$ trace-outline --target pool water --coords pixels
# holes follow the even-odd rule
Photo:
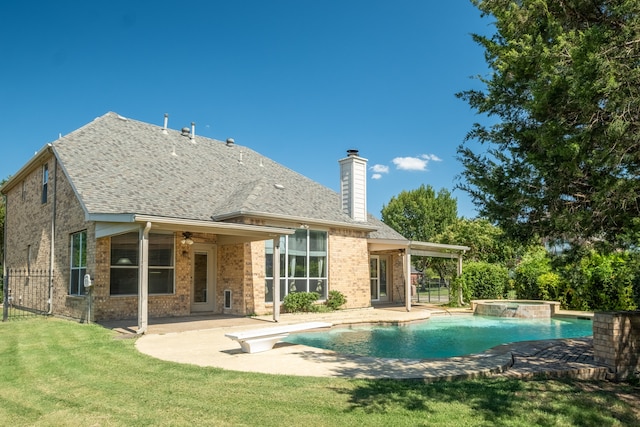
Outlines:
[[[438,316],[424,322],[401,326],[359,326],[334,328],[327,332],[318,332],[291,334],[285,341],[334,351],[347,354],[388,358],[408,358],[412,359],[443,358],[481,353],[491,348],[502,344],[522,341],[585,337],[592,336],[592,321],[585,319],[520,319],[479,316]]]

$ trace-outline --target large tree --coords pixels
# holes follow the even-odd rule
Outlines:
[[[474,110],[493,119],[491,125],[475,124],[466,141],[479,140],[485,146],[476,152],[467,144],[460,145],[458,153],[465,169],[460,187],[469,192],[482,215],[501,226],[510,235],[526,238],[535,235],[569,242],[600,241],[617,246],[638,245],[640,233],[640,0],[471,0],[484,15],[494,18],[496,33],[490,36],[474,35],[474,39],[483,47],[490,72],[481,79],[485,89],[465,91],[459,94]]]
[[[451,224],[457,220],[457,200],[453,198],[448,190],[443,188],[437,192],[429,185],[422,184],[417,190],[403,191],[397,196],[392,197],[388,204],[383,206],[381,213],[382,220],[409,240],[431,242]],[[423,271],[431,265],[443,267],[439,273],[443,276],[446,266],[434,261],[434,259],[425,257],[412,257],[412,263],[417,270]]]
[[[527,246],[510,240],[500,228],[495,226],[485,219],[472,219],[460,218],[450,225],[440,234],[435,238],[435,242],[439,243],[468,246],[470,248],[464,255],[464,260],[468,261],[492,263],[500,264],[509,268],[514,267],[517,260],[526,250]]]
[[[451,196],[450,192],[444,188],[437,192],[429,185],[422,184],[417,190],[403,191],[397,196],[392,197],[388,204],[383,206],[381,211],[382,221],[410,240],[419,241],[432,241],[435,236],[445,230],[448,225],[453,223],[457,218],[457,200]]]

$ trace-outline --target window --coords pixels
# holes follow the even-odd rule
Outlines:
[[[110,295],[134,295],[138,293],[139,251],[139,233],[135,232],[111,237]],[[150,233],[149,238],[148,290],[150,294],[170,294],[174,292],[174,239],[172,234],[164,234]]]
[[[70,278],[69,295],[83,295],[87,292],[84,286],[84,276],[86,273],[86,237],[87,235],[86,230],[71,235],[70,242]]]
[[[290,292],[316,292],[320,295],[320,299],[326,299],[327,295],[327,233],[323,231],[299,229],[293,235],[281,237],[280,246],[281,250],[280,263],[280,295],[281,299]],[[273,302],[273,241],[269,240],[265,242],[266,258],[266,283],[265,302]]]
[[[387,286],[387,257],[372,255],[370,258],[370,281],[371,299],[377,301],[388,301]]]
[[[47,191],[48,187],[49,175],[48,164],[44,164],[43,166],[42,179],[42,198],[41,200],[43,204],[47,202]]]

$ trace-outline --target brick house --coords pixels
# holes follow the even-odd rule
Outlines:
[[[229,139],[225,143],[195,135],[195,125],[178,131],[169,129],[166,115],[163,127],[132,120],[111,112],[45,146],[0,189],[6,201],[5,269],[42,270],[49,272],[47,307],[51,314],[84,320],[137,319],[143,332],[149,317],[182,316],[199,313],[248,315],[274,313],[276,321],[282,299],[288,292],[315,291],[325,300],[330,290],[338,290],[348,298],[346,308],[367,307],[379,302],[404,302],[410,310],[410,296],[403,279],[410,276],[410,254],[457,257],[460,269],[464,247],[411,242],[366,212],[366,161],[353,149],[339,162],[341,194],[335,192]],[[16,296],[23,284],[12,284]],[[91,286],[85,287],[85,275],[91,279]]]

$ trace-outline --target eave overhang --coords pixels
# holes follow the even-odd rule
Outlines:
[[[366,232],[376,231],[378,228],[367,223],[358,223],[334,221],[303,217],[268,213],[252,211],[241,211],[237,212],[214,216],[214,219],[219,221],[233,219],[242,217],[263,220],[267,220],[277,222],[285,222],[305,224],[356,230]]]
[[[368,244],[369,252],[388,253],[399,251],[408,251],[411,256],[425,256],[443,258],[455,258],[471,249],[466,246],[442,244],[426,242],[402,240],[369,239]]]
[[[0,193],[6,194],[16,185],[24,180],[32,171],[35,167],[39,167],[48,156],[53,155],[52,144],[48,143],[37,152],[35,154],[20,170],[10,177],[0,189]]]
[[[88,215],[86,220],[96,222],[96,238],[105,237],[130,231],[138,230],[143,224],[152,223],[152,230],[160,230],[177,232],[186,231],[194,233],[202,233],[217,234],[219,244],[228,244],[267,240],[295,233],[295,229],[290,228],[263,226],[234,223],[161,217],[148,215],[128,214],[111,215],[107,214]]]

